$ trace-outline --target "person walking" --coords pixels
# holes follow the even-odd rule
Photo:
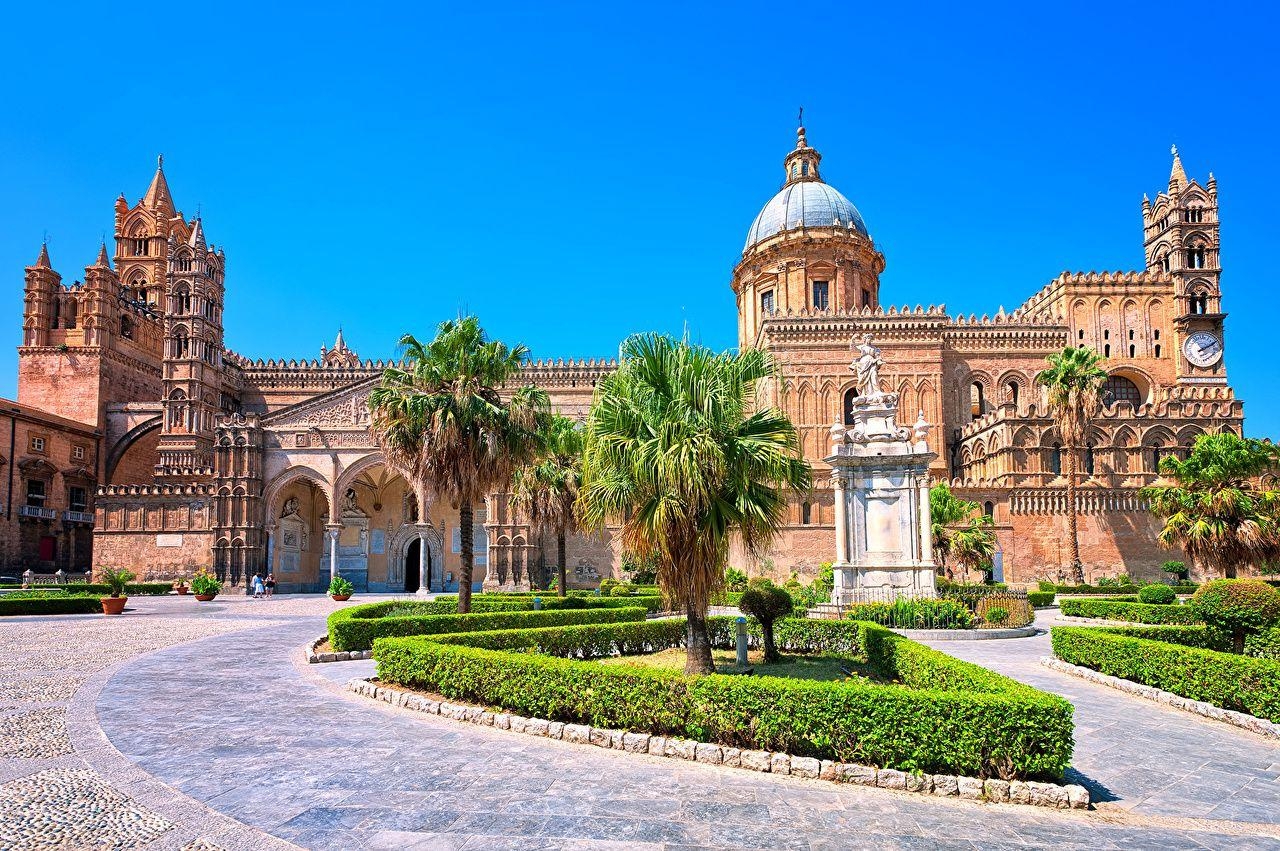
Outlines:
[[[273,573],[269,573],[266,578],[265,586],[267,599],[273,597],[276,581]]]
[[[265,593],[265,588],[263,579],[261,574],[255,574],[253,581],[253,597],[256,599],[261,599]]]

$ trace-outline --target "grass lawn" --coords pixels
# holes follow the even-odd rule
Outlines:
[[[854,679],[878,682],[890,682],[870,666],[845,657],[832,655],[783,655],[779,663],[763,664],[763,651],[754,650],[749,653],[749,661],[755,675],[838,682]],[[682,648],[672,648],[655,653],[599,659],[600,664],[626,665],[683,671],[687,652]],[[717,673],[732,674],[737,672],[736,653],[731,650],[712,650],[713,662]],[[846,674],[842,668],[853,672],[853,676]]]

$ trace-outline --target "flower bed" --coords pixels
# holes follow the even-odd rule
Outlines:
[[[1118,600],[1074,599],[1064,599],[1059,602],[1061,615],[1072,617],[1091,618],[1149,624],[1194,624],[1202,622],[1192,608],[1181,604],[1148,604]]]
[[[999,778],[1060,778],[1072,750],[1072,707],[1067,701],[913,642],[873,623],[789,618],[776,623],[778,649],[793,652],[844,652],[864,664],[874,665],[899,684],[881,685],[858,681],[829,682],[723,675],[691,676],[655,668],[603,665],[583,660],[620,653],[652,652],[682,645],[685,627],[680,619],[402,638],[379,638],[373,647],[381,680],[565,723],[577,723],[685,737],[730,747],[782,751],[800,757],[849,761],[908,771],[939,771]],[[735,618],[709,618],[713,644],[732,647]]]
[[[1193,634],[1186,628],[1148,628],[1137,635],[1133,630],[1093,627],[1055,627],[1050,631],[1053,649],[1058,659],[1106,674],[1157,688],[1192,700],[1203,701],[1225,709],[1242,712],[1275,722],[1280,722],[1280,661],[1254,658],[1208,649],[1204,645],[1218,646],[1219,639],[1208,630]],[[1186,641],[1203,641],[1202,645],[1189,647]]]
[[[392,601],[344,608],[332,613],[328,619],[329,641],[336,652],[371,649],[375,638],[387,636],[419,636],[450,632],[507,629],[526,627],[644,620],[646,613],[643,607],[528,611],[475,612],[463,615],[437,612],[430,602],[402,602]],[[420,614],[389,614],[407,610],[424,612]]]
[[[33,615],[50,615],[96,613],[101,614],[103,610],[101,596],[71,595],[64,592],[52,593],[18,591],[0,597],[0,616]]]

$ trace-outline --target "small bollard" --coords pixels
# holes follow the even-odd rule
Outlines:
[[[745,668],[749,665],[748,654],[748,640],[746,622],[746,617],[740,616],[736,618],[736,648],[737,664],[739,668]]]
[[[538,611],[542,609],[542,602],[540,596],[534,596],[533,601],[533,610]]]

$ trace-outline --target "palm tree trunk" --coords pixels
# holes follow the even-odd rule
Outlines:
[[[473,508],[469,499],[465,498],[460,501],[459,510],[459,521],[461,572],[458,593],[458,613],[463,615],[471,611],[472,577],[474,565]]]
[[[559,529],[557,535],[557,559],[558,581],[558,595],[562,597],[566,597],[567,591],[566,562],[566,535],[563,529]]]
[[[1068,530],[1070,546],[1072,575],[1076,584],[1084,584],[1085,580],[1079,545],[1078,530],[1078,521],[1076,509],[1076,477],[1077,463],[1076,450],[1074,446],[1067,446],[1067,457],[1066,494],[1067,498]]]
[[[700,607],[691,602],[686,605],[687,621],[687,657],[684,672],[688,674],[708,674],[714,671],[705,613]]]

